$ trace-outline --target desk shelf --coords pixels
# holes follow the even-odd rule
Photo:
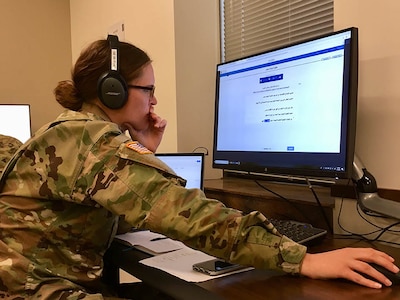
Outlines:
[[[260,187],[254,180],[248,179],[227,177],[227,178],[204,180],[204,190],[207,197],[219,200],[227,206],[240,210],[246,213],[256,210],[271,218],[288,219],[309,223],[316,227],[329,229],[322,214],[321,209],[308,186],[309,185],[281,183],[266,181],[259,181],[262,185],[274,192],[273,193]],[[314,189],[319,199],[332,229],[333,217],[333,211],[335,203],[334,198],[330,194],[330,188],[322,186],[313,186]],[[274,194],[275,193],[283,197],[288,200],[286,200]]]

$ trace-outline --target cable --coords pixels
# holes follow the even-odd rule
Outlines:
[[[312,192],[317,203],[320,209],[326,223],[331,234],[333,234],[333,229],[324,210],[322,205],[315,191],[308,178],[306,176],[306,180],[309,188]]]
[[[387,227],[383,227],[379,226],[376,224],[367,219],[363,214],[364,213],[365,215],[365,213],[361,208],[359,204],[357,202],[357,211],[360,217],[366,222],[372,226],[373,226],[381,230],[386,230],[386,228],[389,227],[393,227],[392,225],[400,224],[400,221],[398,221],[392,224],[387,226]],[[400,230],[388,230],[391,232],[396,232],[394,233],[400,232]],[[371,215],[367,214],[368,216],[377,217],[381,217],[379,216]],[[384,217],[384,219],[390,219],[385,217]]]
[[[367,216],[377,217],[375,218],[389,219],[389,217],[384,216],[380,214],[375,213],[368,211],[366,211],[362,210],[364,214],[369,215]],[[359,204],[359,196],[357,190],[356,184],[354,182],[353,184],[353,189],[356,196],[357,204],[359,208],[358,202]],[[360,216],[366,220],[363,216],[359,213]]]
[[[371,240],[361,236],[357,236],[356,234],[348,236],[349,235],[337,234],[336,234],[334,238],[337,239],[353,239],[357,241],[365,241],[370,243],[375,242],[379,242],[388,244],[398,246],[400,246],[400,243],[390,241],[382,240],[375,240],[377,241]]]
[[[364,236],[373,234],[377,233],[381,231],[381,229],[378,229],[370,232],[364,233],[355,233],[344,228],[340,221],[340,217],[342,212],[343,207],[344,197],[341,198],[341,203],[338,216],[338,224],[341,229],[345,232],[352,235],[358,236],[365,239]]]
[[[390,228],[399,224],[400,224],[400,221],[397,221],[392,224],[385,227],[381,227],[367,219],[364,215],[377,218],[388,220],[391,220],[392,218],[378,214],[369,212],[370,211],[364,211],[359,204],[358,197],[358,193],[357,193],[355,185],[353,183],[353,186],[356,192],[357,201],[357,205],[356,208],[359,216],[366,222],[372,226],[384,231],[380,235],[387,231],[396,233],[400,232],[400,230],[390,230]]]
[[[371,232],[359,234],[348,230],[342,225],[340,219],[341,221],[341,216],[343,208],[344,197],[342,197],[338,215],[338,225],[342,231],[343,231],[353,236],[356,236],[362,239],[369,240],[363,236],[368,235],[370,235],[378,232],[381,230],[376,230]],[[349,185],[349,182],[348,183]]]
[[[385,227],[378,226],[364,217],[361,212],[362,211],[357,201],[356,209],[359,215],[363,220],[372,226],[376,227],[378,229],[365,233],[356,233],[348,230],[344,228],[340,221],[343,207],[344,197],[342,197],[338,215],[338,226],[345,232],[349,234],[354,237],[370,242],[382,242],[394,245],[400,245],[400,243],[383,240],[379,239],[383,236],[382,235],[388,232],[398,233],[400,230],[391,230],[391,228],[395,226],[400,225],[400,221],[391,224]],[[373,217],[378,217],[386,219],[391,219],[384,216],[373,214],[366,214]],[[380,233],[374,238],[368,238],[367,236],[377,233]],[[346,235],[337,235],[340,236],[344,236],[345,239],[350,237]]]
[[[292,206],[292,207],[300,213],[304,218],[308,220],[309,223],[311,223],[311,221],[307,215],[305,215],[303,211],[302,211],[290,201],[290,200],[283,196],[268,188],[263,185],[257,180],[255,180],[255,183],[260,187],[265,190],[282,199]]]
[[[194,152],[195,152],[199,149],[201,149],[205,150],[204,154],[207,156],[209,153],[208,149],[206,147],[200,146],[195,148],[191,151]]]
[[[378,239],[385,233],[392,230],[389,229],[392,228],[394,226],[396,226],[400,224],[400,220],[399,222],[396,222],[388,226],[383,229],[382,230],[380,234],[376,237],[375,237],[374,241],[380,240]]]

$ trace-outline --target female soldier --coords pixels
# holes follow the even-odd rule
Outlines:
[[[390,284],[387,279],[367,263],[373,262],[397,273],[392,257],[372,249],[344,249],[318,254],[306,254],[306,248],[279,234],[271,223],[259,211],[247,214],[226,207],[218,201],[206,198],[201,190],[183,188],[181,178],[154,156],[167,123],[153,111],[158,99],[154,96],[155,80],[151,61],[146,53],[129,43],[120,42],[111,35],[108,40],[100,40],[93,43],[81,53],[72,72],[72,80],[60,82],[55,90],[56,99],[67,110],[54,121],[41,128],[32,139],[23,145],[4,171],[4,184],[0,198],[0,289],[5,295],[26,298],[55,299],[102,299],[106,294],[100,286],[104,254],[116,232],[118,219],[122,218],[131,226],[148,229],[182,241],[189,246],[232,262],[264,269],[277,269],[314,278],[344,278],[372,288]],[[376,282],[359,274],[370,275]],[[124,133],[128,129],[131,139]]]

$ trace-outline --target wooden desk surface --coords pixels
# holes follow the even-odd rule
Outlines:
[[[383,300],[400,299],[400,286],[387,287],[377,290],[364,287],[358,285],[344,280],[317,280],[301,277],[296,277],[271,271],[257,270],[251,271],[200,283],[198,285],[220,296],[224,299],[246,299],[259,300],[257,299],[302,300],[318,299],[325,300],[349,299],[354,300]],[[400,248],[389,247],[378,243],[373,244],[362,241],[347,239],[326,239],[323,243],[310,247],[308,252],[320,252],[345,247],[371,247],[379,249],[386,252],[394,257],[399,265],[400,261]]]
[[[124,246],[114,242],[109,254],[114,265],[122,268],[133,275],[173,296],[177,299],[205,299],[209,300],[216,299],[242,300],[247,299],[256,300],[260,299],[299,300],[321,299],[326,300],[334,299],[369,300],[383,300],[400,299],[400,285],[377,290],[368,288],[343,280],[316,280],[300,277],[296,277],[272,271],[262,270],[254,270],[227,276],[195,284],[184,281],[162,271],[142,265],[137,261],[149,256],[139,251],[123,251]],[[373,247],[384,251],[391,255],[400,263],[400,249],[379,244],[349,239],[331,239],[327,238],[322,243],[309,247],[309,252],[320,252],[345,247]]]
[[[263,299],[296,300],[342,300],[346,299],[357,300],[383,300],[400,299],[400,285],[377,290],[368,288],[343,280],[314,280],[302,277],[295,277],[277,272],[264,270],[254,270],[227,276],[199,283],[190,283],[157,269],[151,268],[139,263],[139,260],[149,257],[148,255],[136,250],[122,251],[127,247],[114,242],[108,253],[108,260],[118,273],[119,267],[177,299],[187,300],[185,299],[197,300],[244,299],[259,300]],[[288,199],[291,203],[284,201],[270,192],[261,188],[253,180],[226,179],[205,180],[205,192],[207,196],[214,197],[230,206],[247,212],[255,209],[262,212],[275,214],[279,217],[286,216],[302,221],[302,213],[298,212],[303,209],[305,215],[312,218],[312,225],[324,228],[324,223],[320,216],[320,211],[307,185],[291,185],[279,183],[263,183],[267,187]],[[400,248],[391,247],[378,243],[372,243],[351,239],[334,239],[329,235],[320,243],[309,247],[309,252],[321,252],[346,247],[372,247],[386,252],[395,258],[400,267]],[[316,186],[314,187],[328,216],[335,204],[329,188]]]

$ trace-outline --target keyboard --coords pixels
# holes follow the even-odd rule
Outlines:
[[[318,238],[322,237],[327,234],[327,230],[319,228],[313,227],[311,224],[299,222],[291,220],[269,219],[269,220],[275,227],[280,233],[288,237],[294,241],[301,244],[311,241]]]

